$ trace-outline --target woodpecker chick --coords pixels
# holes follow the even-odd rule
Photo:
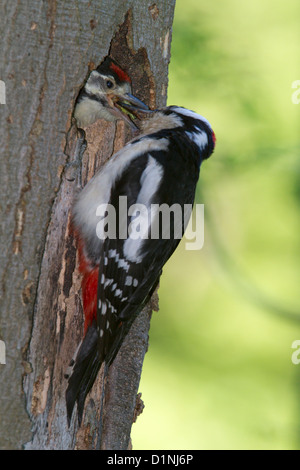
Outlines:
[[[188,223],[184,210],[186,206],[192,207],[201,163],[211,155],[215,146],[215,135],[208,121],[195,112],[176,106],[172,106],[153,112],[142,124],[142,134],[131,141],[108,161],[88,183],[78,196],[73,209],[73,220],[79,243],[80,270],[82,274],[82,296],[85,319],[85,335],[76,355],[70,375],[66,394],[67,412],[69,423],[76,402],[80,426],[86,397],[94,382],[102,363],[111,365],[134,320],[150,298],[158,283],[164,265],[175,250]],[[161,209],[167,207],[172,210],[175,206],[182,210],[175,224],[170,217],[167,227],[159,227],[162,218]],[[100,236],[99,223],[104,227],[105,211],[109,213],[114,224],[112,232],[106,236]],[[128,212],[123,211],[123,201],[127,202]],[[139,226],[137,230],[137,211],[140,211]],[[115,209],[114,214],[109,211],[111,207]],[[124,104],[124,108],[132,106]]]
[[[85,127],[90,125],[99,119],[104,119],[108,121],[114,121],[118,119],[122,119],[129,123],[132,128],[137,129],[131,118],[136,110],[148,110],[149,108],[140,100],[131,94],[131,80],[127,73],[120,68],[118,64],[108,56],[101,65],[91,73],[85,85],[80,92],[76,102],[74,114],[78,127]],[[131,106],[131,110],[126,111],[123,107],[124,102]]]

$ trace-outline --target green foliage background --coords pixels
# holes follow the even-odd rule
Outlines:
[[[299,201],[300,196],[299,125],[300,105],[292,104],[292,82],[300,79],[299,38],[300,0],[275,1],[271,0],[218,0],[214,2],[195,0],[177,0],[173,33],[168,96],[168,104],[176,104],[195,110],[210,121],[217,137],[216,153],[202,166],[197,196],[197,203],[205,203],[205,245],[201,251],[186,251],[184,241],[165,267],[160,289],[160,311],[152,316],[149,351],[146,356],[140,388],[146,407],[133,428],[132,438],[134,449],[300,449],[300,367],[291,362],[293,340],[300,339],[299,285],[300,233]]]

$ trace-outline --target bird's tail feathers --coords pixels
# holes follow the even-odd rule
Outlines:
[[[75,360],[71,360],[72,370],[68,379],[68,386],[66,392],[67,415],[68,421],[69,426],[75,404],[77,401],[77,408],[79,427],[81,424],[85,400],[97,376],[102,362],[99,356],[98,338],[96,323],[95,320],[88,328],[85,336],[80,346]]]

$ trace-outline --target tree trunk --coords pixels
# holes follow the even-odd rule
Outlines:
[[[67,380],[63,377],[82,335],[83,315],[81,302],[80,275],[77,268],[76,245],[70,223],[70,210],[81,179],[84,184],[104,162],[131,137],[125,124],[99,121],[85,130],[86,150],[83,145],[83,137],[71,121],[75,99],[90,70],[99,65],[105,56],[110,55],[131,75],[134,93],[152,107],[160,107],[166,104],[167,71],[170,54],[171,29],[175,0],[140,1],[97,0],[56,2],[1,0],[0,26],[2,34],[0,64],[0,79],[5,85],[6,96],[0,100],[0,166],[1,249],[0,254],[0,340],[6,351],[5,361],[0,359],[0,449],[127,449],[130,445],[130,434],[133,418],[141,407],[140,403],[136,406],[137,394],[143,359],[147,348],[149,324],[152,308],[156,306],[156,299],[139,315],[107,376],[103,390],[103,369],[87,399],[83,423],[79,430],[75,412],[69,429],[66,418],[65,395]],[[82,166],[74,157],[80,153],[83,157]]]

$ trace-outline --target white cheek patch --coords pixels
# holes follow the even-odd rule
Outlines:
[[[209,145],[208,144],[208,138],[206,133],[204,132],[198,131],[200,132],[186,132],[186,134],[189,138],[191,140],[198,146],[201,151],[205,146]]]

